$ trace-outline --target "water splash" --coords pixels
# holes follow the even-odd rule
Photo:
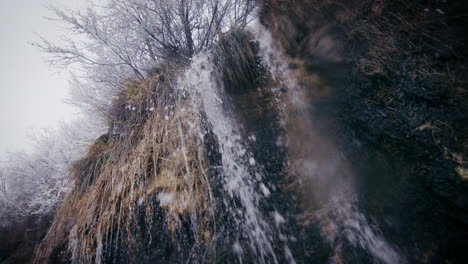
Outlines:
[[[340,229],[343,234],[335,234],[335,239],[339,236],[343,236],[354,245],[358,245],[372,255],[376,259],[383,263],[400,263],[404,262],[392,245],[384,239],[378,228],[370,225],[365,217],[352,202],[343,203],[342,205],[338,200],[335,204],[340,203],[340,205],[334,205],[332,214],[334,217],[335,224],[341,227]]]

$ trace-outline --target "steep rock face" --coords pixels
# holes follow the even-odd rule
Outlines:
[[[466,85],[464,43],[455,12],[464,13],[463,9],[438,3],[379,1],[273,1],[262,1],[261,21],[269,30],[258,24],[245,32],[231,32],[210,52],[180,66],[162,65],[150,79],[127,81],[111,112],[110,130],[91,146],[87,156],[72,168],[75,187],[60,206],[48,234],[36,250],[36,263],[384,263],[435,263],[444,261],[462,263],[467,234],[466,223],[467,191],[458,174],[466,167]],[[433,38],[443,33],[446,40],[443,45]]]
[[[181,67],[163,66],[156,76],[144,81],[128,81],[111,112],[113,118],[110,131],[97,140],[84,159],[75,164],[72,173],[76,186],[60,206],[48,234],[36,250],[35,263],[187,263],[200,263],[279,262],[292,261],[287,242],[281,232],[285,220],[281,214],[288,211],[289,196],[281,193],[281,188],[274,188],[285,181],[285,152],[273,141],[282,133],[278,123],[278,112],[273,109],[278,104],[271,90],[272,82],[261,65],[257,45],[246,32],[232,32],[217,46],[212,55],[196,59],[191,66]],[[224,116],[224,112],[238,115]],[[264,182],[261,177],[269,177]],[[292,230],[295,222],[290,222]]]
[[[288,54],[289,68],[299,76],[300,84],[308,91],[313,114],[349,160],[357,186],[359,206],[381,229],[385,237],[399,246],[411,263],[433,263],[445,261],[462,264],[468,236],[468,191],[463,179],[463,171],[467,166],[467,96],[466,75],[467,49],[465,40],[467,7],[459,1],[353,1],[277,1],[263,1],[262,21],[271,31],[277,44]]]

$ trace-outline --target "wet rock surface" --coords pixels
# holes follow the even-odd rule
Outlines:
[[[463,263],[468,235],[468,189],[457,172],[456,167],[466,167],[468,115],[466,105],[467,100],[466,85],[466,57],[465,30],[460,26],[468,21],[459,14],[466,14],[468,8],[460,2],[415,1],[411,3],[396,1],[361,1],[352,3],[343,1],[296,1],[289,6],[279,1],[264,1],[263,20],[294,63],[294,68],[301,68],[301,75],[316,74],[321,77],[320,86],[306,80],[302,83],[313,91],[314,97],[310,102],[315,105],[315,115],[327,124],[326,128],[349,159],[358,184],[359,206],[382,230],[384,236],[400,247],[411,263],[436,263],[447,261],[454,263]],[[328,49],[323,49],[325,42],[329,42]],[[447,68],[458,69],[450,72]],[[444,10],[442,14],[435,9]]]
[[[157,68],[158,77],[132,82],[112,110],[117,122],[91,147],[87,157],[75,164],[72,174],[76,179],[76,186],[59,208],[54,218],[41,223],[32,240],[43,240],[36,250],[35,263],[289,263],[463,263],[468,241],[468,190],[458,171],[467,166],[467,114],[465,29],[467,9],[461,4],[442,1],[295,1],[261,0],[260,20],[272,34],[274,44],[287,55],[287,67],[273,72],[274,65],[261,55],[264,43],[252,32],[233,31],[220,41],[214,52],[182,69]],[[289,87],[280,71],[287,71],[296,87]],[[296,101],[292,89],[302,92]],[[189,94],[187,87],[199,93]]]

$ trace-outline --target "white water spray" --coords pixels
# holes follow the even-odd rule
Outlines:
[[[212,127],[212,131],[219,141],[219,150],[222,157],[222,175],[224,179],[224,188],[232,199],[239,199],[242,208],[234,216],[236,224],[241,227],[242,231],[247,238],[251,249],[261,263],[279,263],[273,248],[273,242],[275,233],[274,228],[266,221],[259,208],[259,201],[262,197],[256,190],[256,185],[264,186],[258,172],[254,173],[256,163],[251,152],[246,148],[234,115],[223,107],[226,103],[223,99],[223,87],[217,82],[213,64],[208,55],[201,55],[194,59],[190,67],[186,72],[184,77],[179,82],[179,87],[192,93],[196,105],[202,109]],[[234,243],[234,250],[242,259],[243,251],[239,244]],[[284,251],[289,254],[286,258],[295,263],[288,249]],[[234,212],[239,209],[231,208]]]

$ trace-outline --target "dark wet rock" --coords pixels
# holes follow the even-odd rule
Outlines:
[[[383,236],[411,263],[463,263],[465,250],[468,246],[468,190],[456,169],[466,166],[467,143],[466,78],[466,28],[459,25],[466,22],[466,9],[457,3],[442,4],[437,1],[301,1],[264,0],[260,19],[271,31],[275,40],[287,54],[289,69],[297,73],[298,85],[308,91],[313,127],[333,140],[339,151],[328,151],[316,146],[322,156],[336,156],[350,164],[357,191],[357,205],[372,225],[378,226]],[[78,186],[57,214],[55,225],[37,250],[37,262],[70,263],[73,254],[71,246],[76,235],[84,247],[76,259],[107,263],[240,263],[234,245],[243,249],[243,263],[255,263],[259,258],[249,244],[248,237],[238,223],[241,205],[240,197],[227,197],[221,168],[223,161],[219,142],[205,115],[200,117],[203,142],[201,149],[206,168],[199,168],[196,180],[187,184],[181,176],[186,164],[171,167],[171,154],[180,147],[180,134],[161,129],[157,138],[154,132],[162,126],[151,127],[150,116],[154,124],[165,124],[168,120],[147,112],[148,103],[161,99],[160,109],[176,103],[170,83],[173,78],[164,75],[164,69],[154,67],[147,73],[168,87],[160,91],[148,84],[141,96],[144,100],[134,100],[137,112],[126,109],[129,98],[124,96],[112,110],[117,122],[111,123],[111,131],[99,138],[90,150],[89,155],[73,167]],[[258,208],[268,224],[276,226],[275,210],[286,222],[271,236],[273,252],[278,253],[278,262],[287,263],[283,246],[288,245],[297,263],[376,263],[369,251],[340,236],[329,235],[346,233],[345,227],[323,221],[340,217],[338,213],[328,210],[326,203],[308,201],[311,190],[302,187],[320,184],[312,180],[303,182],[290,170],[285,127],[280,124],[281,117],[271,88],[276,85],[258,55],[259,46],[247,32],[232,31],[221,40],[212,57],[220,76],[218,82],[226,88],[225,103],[235,115],[247,148],[257,165],[248,167],[248,173],[265,175],[264,186],[254,186],[262,196]],[[194,187],[201,188],[191,196],[199,208],[190,212],[163,204],[158,196],[165,188],[177,191]],[[116,192],[113,177],[124,180],[131,178],[139,183],[127,183]],[[429,9],[442,8],[448,13],[431,17],[423,11],[427,4]],[[44,237],[49,222],[31,237],[32,244]],[[132,171],[123,173],[121,168],[135,160],[142,161]],[[164,163],[171,173],[166,180],[172,183],[160,182]],[[30,253],[32,246],[18,246],[18,240],[7,249],[27,248]],[[332,187],[320,185],[316,190],[326,193]],[[130,190],[139,192],[143,200],[131,195]],[[174,185],[170,180],[177,177],[181,181]],[[164,186],[148,189],[155,182]],[[137,127],[148,126],[145,134]],[[10,257],[6,263],[15,263],[16,259]],[[138,146],[145,150],[134,154]],[[452,74],[446,71],[447,67],[456,71]],[[114,170],[108,168],[120,161]],[[200,163],[195,157],[191,165]],[[147,180],[154,175],[153,183]]]
[[[262,21],[273,33],[275,39],[284,49],[295,65],[301,64],[305,74],[319,74],[321,82],[333,87],[331,94],[325,90],[317,93],[311,104],[315,105],[315,115],[329,124],[327,130],[336,140],[352,164],[358,183],[360,207],[381,227],[385,236],[404,250],[411,262],[436,263],[440,260],[463,264],[464,250],[468,245],[468,226],[466,221],[468,214],[468,190],[455,170],[459,166],[466,166],[468,120],[466,84],[467,70],[466,25],[467,6],[460,1],[414,1],[410,3],[401,1],[298,1],[285,5],[278,1],[263,1]],[[441,8],[445,14],[424,12],[425,7],[431,10]],[[330,42],[328,51],[320,47],[320,41]],[[317,90],[316,85],[304,83],[312,90]],[[457,69],[458,73],[447,72],[447,68]],[[340,70],[338,76],[330,74],[336,70]]]

